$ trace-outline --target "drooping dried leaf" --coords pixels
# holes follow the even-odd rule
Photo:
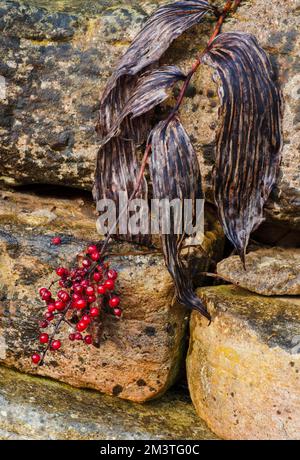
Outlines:
[[[221,34],[213,42],[203,60],[216,70],[214,78],[218,82],[221,105],[220,113],[221,123],[217,136],[216,163],[214,177],[215,200],[218,207],[220,219],[226,235],[234,245],[243,261],[251,232],[259,226],[263,219],[263,207],[274,185],[279,167],[282,142],[281,127],[282,107],[281,94],[269,58],[253,36],[245,33],[235,32]]]
[[[117,120],[106,137],[102,140],[102,145],[106,144],[111,138],[121,134],[122,130],[122,123],[128,116],[131,121],[151,111],[156,106],[160,104],[168,98],[169,96],[168,90],[179,81],[185,80],[186,76],[177,66],[164,66],[157,69],[148,71],[140,78],[135,87],[132,94],[127,101]]]
[[[141,31],[134,40],[126,52],[120,60],[118,65],[108,83],[102,98],[103,102],[113,89],[121,76],[126,75],[135,75],[143,69],[157,62],[173,41],[189,28],[199,23],[208,12],[215,12],[216,8],[205,1],[199,0],[186,0],[176,2],[159,7],[149,19]]]
[[[102,142],[102,146],[112,138],[122,133],[121,126],[123,122],[128,116],[131,121],[145,114],[168,98],[170,93],[168,91],[176,82],[185,80],[186,76],[177,66],[164,66],[160,68],[146,72],[139,80],[136,85],[132,94],[126,102],[124,107],[113,126]]]
[[[122,138],[121,136],[110,139],[106,144],[101,146],[98,152],[95,177],[95,182],[93,191],[94,199],[98,202],[103,199],[112,199],[116,204],[118,210],[119,206],[119,192],[124,192],[129,200],[135,188],[137,180],[140,164],[138,152],[138,145],[146,140],[150,127],[150,121],[144,116],[140,116],[138,121],[127,118],[123,123],[122,128]],[[100,112],[101,122],[101,133],[104,137],[116,122],[120,113],[133,90],[136,84],[137,77],[122,77],[109,96],[103,108]],[[128,234],[121,237],[127,240],[146,244],[150,244],[150,236],[146,235],[132,235]],[[138,193],[136,198],[142,198],[147,200],[148,192],[147,181],[143,179]]]
[[[186,132],[178,119],[175,118],[168,123],[164,121],[159,123],[153,130],[151,135],[152,151],[150,170],[153,186],[153,197],[160,200],[165,199],[173,200],[178,198],[182,200],[189,199],[195,200],[202,197],[200,171],[195,153],[188,136]],[[162,245],[167,267],[174,281],[178,301],[191,309],[194,309],[200,312],[210,320],[210,316],[198,297],[194,294],[193,290],[192,281],[180,257],[180,250],[185,234],[176,231],[174,215],[171,215],[171,234],[161,234]]]

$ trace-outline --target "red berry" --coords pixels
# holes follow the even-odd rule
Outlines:
[[[94,295],[90,296],[88,296],[87,299],[88,303],[90,303],[90,304],[95,302],[96,300],[96,296]]]
[[[117,308],[120,303],[120,298],[116,296],[112,297],[109,301],[109,303],[110,307],[115,308],[116,306]]]
[[[91,261],[88,259],[83,259],[82,264],[83,267],[85,268],[89,268],[91,264]]]
[[[80,332],[76,332],[78,333],[75,333],[75,340],[82,340],[82,334]]]
[[[44,293],[48,292],[48,289],[44,287],[42,287],[41,289],[40,287],[39,293],[40,297],[42,297]]]
[[[100,312],[99,308],[95,307],[93,307],[92,309],[91,307],[90,314],[92,317],[96,317],[98,316]]]
[[[89,296],[94,295],[94,288],[92,286],[88,286],[85,291],[87,292],[85,293]]]
[[[45,344],[48,343],[49,339],[49,335],[45,333],[44,333],[40,335],[39,340],[41,344]]]
[[[58,267],[56,270],[56,274],[60,277],[64,277],[66,273],[66,269],[62,267]]]
[[[109,279],[105,281],[104,286],[107,288],[105,289],[112,290],[114,289],[114,284],[115,284],[113,280],[111,279]]]
[[[103,267],[101,265],[97,265],[96,268],[98,271],[98,272],[102,273],[103,271]]]
[[[84,286],[79,285],[75,285],[73,288],[73,292],[76,294],[80,294],[82,293],[84,288],[82,287]]]
[[[94,251],[96,252],[93,252],[90,256],[93,261],[98,261],[100,257],[100,255],[98,251]]]
[[[90,284],[89,280],[85,280],[87,279],[83,280],[81,283],[81,285],[83,288],[87,288]]]
[[[102,275],[100,273],[96,272],[93,274],[93,278],[95,282],[99,282],[102,278]]]
[[[61,290],[60,290],[57,295],[59,299],[66,303],[67,302],[70,300],[70,296],[69,296],[68,292]]]
[[[49,324],[48,321],[44,320],[45,321],[41,321],[39,324],[39,327],[43,329],[48,327]]]
[[[122,310],[119,308],[115,308],[113,311],[115,316],[120,317],[121,317],[122,313]]]
[[[36,364],[38,364],[41,358],[39,354],[35,353],[34,353],[31,358],[33,363]]]
[[[75,335],[77,334],[73,333],[70,333],[69,335],[69,339],[70,341],[74,341],[75,339]]]
[[[53,350],[57,350],[61,347],[61,343],[60,340],[54,340],[51,344],[51,349]]]
[[[95,253],[93,252],[97,252],[97,246],[95,245],[90,245],[87,249],[87,253],[90,254]]]
[[[53,313],[56,309],[55,303],[50,303],[47,308],[48,312]]]
[[[60,237],[54,237],[53,239],[52,237],[51,243],[54,245],[59,245],[63,242],[62,241]]]
[[[74,293],[72,297],[72,300],[75,301],[82,298],[82,296],[83,295]]]
[[[52,296],[50,291],[46,290],[48,291],[43,292],[42,297],[41,295],[42,299],[42,300],[47,301],[49,301],[50,300]]]
[[[79,323],[77,323],[76,327],[77,331],[81,332],[85,330],[88,326],[88,324],[83,321],[79,321]]]
[[[57,300],[55,303],[55,308],[60,311],[64,310],[65,306],[66,306],[64,302],[61,300]]]
[[[84,315],[81,319],[81,321],[85,322],[86,324],[90,324],[91,320],[91,319],[88,315]]]
[[[89,345],[92,344],[92,337],[91,335],[87,335],[86,337],[85,335],[84,342]]]
[[[46,320],[51,321],[54,319],[54,315],[50,312],[47,311],[44,316]]]
[[[99,286],[98,286],[97,290],[98,294],[102,294],[102,295],[106,293],[106,287],[105,285],[101,285]]]
[[[110,269],[107,274],[108,278],[114,280],[117,278],[118,274],[116,270]]]
[[[86,308],[87,304],[86,300],[82,299],[79,299],[74,302],[74,304],[75,308],[79,309],[83,309]]]

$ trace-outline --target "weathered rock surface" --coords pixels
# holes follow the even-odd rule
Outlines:
[[[63,440],[138,440],[183,439],[194,440],[215,439],[215,436],[197,416],[188,397],[176,391],[172,390],[160,400],[150,402],[143,406],[130,403],[89,391],[74,389],[68,386],[44,379],[26,376],[5,368],[0,368],[0,399],[1,403],[0,418],[0,439]]]
[[[119,287],[125,314],[120,322],[111,317],[106,320],[100,349],[72,343],[68,340],[68,326],[62,331],[63,351],[48,357],[45,366],[38,369],[31,365],[30,356],[37,346],[38,320],[42,315],[43,311],[38,294],[38,287],[49,285],[54,276],[54,268],[61,264],[65,266],[74,264],[77,254],[86,246],[88,241],[98,240],[95,225],[94,207],[92,202],[78,197],[62,199],[55,197],[38,197],[33,194],[22,194],[5,191],[1,193],[0,208],[0,340],[0,362],[26,372],[49,376],[76,386],[94,388],[106,393],[135,401],[142,402],[162,394],[175,380],[182,363],[188,314],[184,307],[174,303],[174,289],[172,281],[165,267],[162,253],[149,254],[124,244],[114,245],[111,251],[117,254],[112,260],[120,273]],[[216,246],[215,229],[208,226],[204,245],[211,251]],[[62,237],[63,244],[59,247],[50,246],[51,237],[57,234]],[[208,259],[206,254],[202,254],[203,266],[207,265]]]
[[[232,286],[220,286],[199,289],[198,294],[208,308],[212,316],[212,323],[208,328],[205,321],[196,313],[192,313],[190,331],[190,344],[187,361],[188,382],[192,399],[198,414],[218,436],[227,439],[299,439],[300,433],[300,298],[268,298],[252,294],[242,289]]]
[[[232,256],[220,262],[217,266],[217,273],[231,281],[231,282],[256,293],[269,296],[274,295],[300,295],[300,249],[295,248],[291,249],[274,247],[269,249],[262,249],[246,254],[246,264],[247,270],[245,271],[238,256]]]
[[[0,175],[2,182],[6,184],[43,183],[62,184],[90,190],[92,184],[98,141],[94,132],[99,96],[113,67],[147,17],[162,1],[118,1],[73,2],[69,1],[47,2],[31,2],[26,8],[17,2],[2,1],[0,3],[0,74],[6,78],[7,96],[1,103],[0,128],[1,143],[0,152],[1,156]],[[277,186],[267,207],[268,218],[286,222],[290,226],[300,227],[300,156],[297,137],[299,128],[299,79],[297,65],[297,52],[299,48],[299,34],[297,27],[299,9],[295,0],[265,0],[244,0],[234,18],[227,21],[224,30],[244,30],[255,34],[262,45],[270,54],[282,85],[285,101],[283,159]],[[218,97],[209,69],[202,67],[193,81],[182,109],[182,119],[190,134],[198,153],[207,199],[212,200],[211,175],[214,158],[214,146],[218,117]],[[164,62],[177,64],[187,70],[193,58],[206,43],[213,24],[209,22],[194,28],[174,43],[164,58]],[[45,10],[35,7],[31,4],[48,6]]]

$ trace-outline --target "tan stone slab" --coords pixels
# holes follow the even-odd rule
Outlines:
[[[300,298],[268,298],[252,294],[242,289],[232,286],[219,286],[199,289],[198,293],[212,315],[212,322],[210,326],[196,313],[192,313],[190,329],[190,344],[187,361],[188,382],[192,399],[198,415],[205,420],[212,431],[222,438],[231,439],[299,439],[300,433]]]

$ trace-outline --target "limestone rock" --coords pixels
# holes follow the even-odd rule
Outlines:
[[[134,404],[99,394],[95,392],[75,389],[63,384],[44,379],[26,376],[10,369],[0,368],[0,398],[1,402],[0,421],[0,439],[51,440],[105,440],[109,439],[124,440],[146,440],[183,439],[194,440],[215,439],[215,436],[197,416],[189,399],[186,395],[173,390],[158,401],[152,401],[143,406]]]
[[[293,249],[279,248],[274,247],[269,249],[262,249],[246,254],[246,264],[247,270],[245,271],[238,256],[232,256],[220,262],[217,266],[217,271],[219,275],[223,276],[235,284],[256,293],[269,296],[274,295],[300,295],[300,249],[294,248]]]
[[[67,324],[62,334],[63,350],[55,355],[50,354],[45,365],[38,369],[31,364],[30,355],[37,348],[38,320],[43,315],[38,294],[38,287],[48,286],[53,278],[54,268],[61,264],[65,266],[74,264],[77,255],[88,243],[99,239],[95,226],[94,206],[92,202],[78,197],[64,199],[48,196],[38,197],[33,194],[15,193],[5,191],[1,193],[0,208],[0,292],[1,300],[0,319],[0,362],[25,372],[48,376],[81,387],[89,387],[130,400],[142,402],[162,394],[175,380],[182,363],[188,312],[174,301],[174,285],[165,267],[162,254],[157,252],[150,254],[126,244],[114,244],[111,248],[113,263],[120,273],[119,288],[125,313],[121,322],[111,317],[106,320],[100,348],[86,347],[70,342],[67,338],[69,333]],[[207,248],[216,247],[212,228],[208,227]],[[63,243],[60,247],[50,246],[51,238],[59,233]],[[207,264],[207,256],[202,254],[203,264]]]
[[[1,148],[0,179],[5,185],[35,183],[60,184],[90,190],[92,186],[96,153],[99,143],[94,132],[99,96],[112,69],[148,16],[162,1],[119,1],[71,2],[67,0],[60,2],[34,2],[26,6],[26,17],[21,3],[0,0],[0,73],[6,80],[6,98],[1,101],[0,130]],[[297,29],[297,6],[295,0],[265,0],[253,0],[242,4],[234,18],[227,20],[224,30],[244,30],[255,34],[262,45],[270,54],[282,85],[285,101],[283,158],[277,186],[267,206],[267,214],[269,219],[285,222],[291,227],[300,228],[300,184],[299,173],[300,157],[296,132],[299,127],[299,80],[297,66],[297,51],[299,47],[299,33]],[[214,161],[214,147],[218,118],[218,97],[209,69],[202,67],[193,80],[182,108],[181,117],[190,134],[198,154],[207,199],[212,201],[211,173]],[[174,63],[187,70],[194,58],[205,45],[213,26],[210,20],[189,31],[174,43],[163,59],[163,63]],[[46,5],[47,9],[35,7],[31,5]]]
[[[242,289],[232,286],[219,286],[199,289],[198,293],[212,315],[212,322],[210,326],[196,313],[192,313],[190,331],[190,344],[187,361],[188,382],[191,396],[198,415],[205,420],[212,431],[222,438],[238,440],[253,439],[300,439],[300,298],[268,298],[252,294]]]

